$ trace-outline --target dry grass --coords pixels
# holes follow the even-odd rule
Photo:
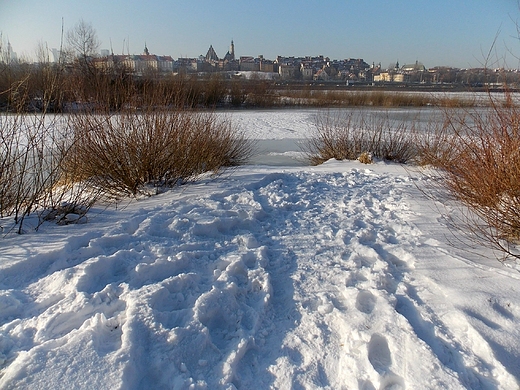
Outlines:
[[[358,158],[358,161],[364,164],[371,164],[374,162],[371,154],[372,153],[364,152],[360,154]]]
[[[429,106],[446,107],[467,107],[475,104],[470,100],[465,100],[458,97],[451,97],[447,95],[440,98],[433,94],[423,93],[413,93],[389,91],[364,91],[336,90],[332,89],[328,90],[313,89],[309,88],[299,90],[289,89],[283,89],[277,90],[278,102],[273,102],[273,105],[280,105],[282,101],[284,105],[319,107],[421,107]]]

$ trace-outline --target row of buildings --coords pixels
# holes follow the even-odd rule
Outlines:
[[[357,81],[368,81],[369,72],[375,68],[361,59],[332,60],[323,56],[309,57],[287,57],[279,56],[274,60],[266,59],[261,55],[257,57],[247,56],[236,57],[234,43],[232,40],[228,51],[221,59],[217,54],[214,48],[210,46],[205,56],[201,55],[197,58],[179,58],[175,60],[170,56],[161,56],[150,54],[146,44],[142,55],[117,55],[105,53],[101,56],[92,59],[92,63],[99,69],[109,70],[121,65],[136,75],[143,75],[151,71],[181,73],[198,73],[227,72],[232,75],[237,76],[241,72],[261,72],[267,74],[271,77],[286,80],[292,79],[309,80],[326,80],[339,79]]]
[[[273,60],[267,59],[260,55],[256,57],[248,56],[236,57],[234,44],[232,40],[228,51],[223,57],[219,57],[211,45],[206,54],[195,58],[182,58],[174,59],[170,56],[161,56],[149,53],[146,43],[142,55],[116,55],[106,50],[102,50],[100,55],[87,58],[89,62],[97,68],[110,72],[121,68],[139,77],[148,73],[171,74],[181,73],[192,74],[223,72],[227,77],[248,77],[252,75],[260,79],[344,82],[348,83],[379,84],[383,83],[394,84],[404,83],[415,84],[453,84],[477,86],[482,85],[490,85],[497,86],[504,85],[520,87],[520,69],[503,69],[475,68],[463,69],[448,67],[435,67],[428,69],[419,61],[401,66],[397,63],[384,70],[380,64],[369,64],[362,59],[351,58],[340,60],[333,60],[323,56],[289,57],[279,56]],[[5,50],[0,51],[0,64],[17,64],[19,61],[9,41]],[[70,57],[55,49],[51,49],[55,62],[70,61]]]
[[[206,54],[195,58],[179,58],[175,60],[170,56],[159,56],[150,53],[146,45],[142,54],[138,55],[114,55],[106,51],[99,57],[93,58],[92,62],[97,68],[109,71],[118,66],[123,66],[130,72],[136,75],[144,75],[148,72],[171,73],[206,73],[223,72],[229,77],[246,77],[254,73],[260,78],[285,80],[322,81],[340,81],[349,83],[475,83],[486,79],[485,74],[490,70],[460,69],[441,67],[428,69],[419,61],[401,66],[397,63],[387,69],[383,69],[380,64],[369,64],[362,59],[351,58],[340,60],[332,60],[321,55],[314,57],[287,57],[279,56],[273,60],[267,59],[260,55],[256,57],[248,56],[235,57],[235,44],[232,40],[228,51],[222,58],[218,56],[214,48],[210,46]]]

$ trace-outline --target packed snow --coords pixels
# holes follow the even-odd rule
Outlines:
[[[6,234],[0,241],[0,389],[493,389],[518,389],[520,381],[520,277],[517,264],[501,264],[490,250],[452,245],[452,233],[444,216],[456,211],[451,204],[427,199],[420,189],[428,185],[428,178],[396,164],[329,161],[318,167],[305,166],[300,159],[298,164],[272,165],[255,163],[144,200],[123,202],[116,208],[96,208],[90,212],[87,223],[61,226],[46,223],[36,232],[30,230],[30,219],[24,235]],[[235,112],[230,118],[257,139],[302,139],[309,135],[315,113],[309,110]],[[280,155],[295,162],[298,157],[296,149]]]

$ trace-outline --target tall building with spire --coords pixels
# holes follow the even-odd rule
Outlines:
[[[235,48],[233,40],[232,39],[229,50],[226,54],[224,58],[224,61],[230,62],[235,60]]]

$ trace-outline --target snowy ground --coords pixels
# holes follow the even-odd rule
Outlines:
[[[44,225],[38,232],[4,238],[0,244],[0,388],[11,389],[271,389],[518,389],[520,380],[520,272],[497,261],[487,250],[480,248],[481,256],[448,245],[449,233],[441,214],[450,210],[426,200],[418,189],[424,181],[396,165],[330,161],[321,167],[248,165],[218,178],[109,210],[93,210],[87,224],[66,226]],[[259,111],[232,115],[258,138],[304,138],[312,123],[312,111]]]

